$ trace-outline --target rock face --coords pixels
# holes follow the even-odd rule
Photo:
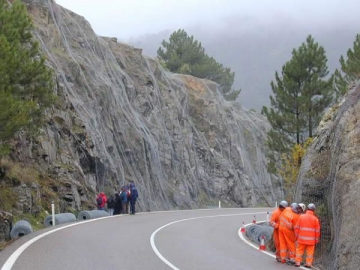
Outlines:
[[[317,137],[303,160],[298,182],[296,201],[312,202],[316,204],[317,208],[316,212],[321,219],[322,231],[321,243],[318,247],[318,262],[322,263],[324,269],[358,269],[360,264],[360,247],[358,239],[360,232],[360,218],[359,214],[360,201],[359,197],[360,189],[360,123],[360,84],[353,89],[339,106],[330,110],[320,124]]]
[[[117,42],[116,38],[98,37],[85,19],[57,5],[52,0],[25,1],[36,27],[35,34],[56,76],[57,104],[48,113],[48,124],[37,141],[23,140],[17,144],[14,154],[19,161],[32,161],[51,181],[49,194],[56,193],[60,200],[56,202],[61,212],[68,208],[79,210],[91,208],[94,203],[94,193],[100,190],[111,193],[133,180],[139,189],[139,210],[184,209],[196,207],[214,207],[220,199],[225,205],[236,206],[272,205],[283,196],[283,182],[267,172],[264,143],[269,125],[262,115],[243,109],[239,104],[224,101],[215,83],[188,76],[168,73],[155,61],[142,55],[140,50]],[[43,196],[38,194],[40,201]]]
[[[10,232],[12,228],[13,217],[12,214],[8,213],[4,211],[0,210],[0,250],[4,247],[5,243],[6,240],[10,240]]]

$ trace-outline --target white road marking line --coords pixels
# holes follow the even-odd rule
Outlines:
[[[31,239],[25,243],[12,253],[12,254],[6,261],[3,265],[1,269],[2,270],[11,270],[16,261],[19,257],[29,246],[37,241],[42,238],[46,236],[61,230],[64,229],[74,226],[80,225],[86,223],[95,221],[108,218],[112,218],[116,216],[108,216],[106,217],[98,218],[89,220],[79,221],[77,223],[71,224],[49,231]],[[163,211],[143,212],[137,214],[147,214],[164,213],[168,212],[189,211],[202,211],[219,210],[216,208],[212,209],[208,209],[186,210]],[[258,209],[268,209],[266,208],[246,208],[247,210]],[[230,209],[240,209],[238,208],[227,208]],[[260,213],[264,213],[262,212],[257,212]],[[124,215],[120,215],[118,216],[122,216]],[[248,214],[250,213],[245,213]]]
[[[155,253],[159,258],[161,260],[171,268],[171,269],[176,270],[181,270],[175,266],[166,259],[158,250],[155,244],[155,237],[158,232],[164,228],[174,224],[186,221],[194,220],[198,219],[209,218],[221,217],[236,216],[250,215],[257,214],[265,214],[268,212],[257,212],[255,213],[245,213],[237,214],[217,215],[211,216],[197,217],[184,219],[171,222],[159,228],[153,232],[150,238],[150,243],[152,248]]]
[[[20,255],[24,252],[26,248],[27,248],[32,244],[42,238],[46,236],[61,230],[74,226],[80,225],[86,223],[95,221],[111,217],[114,217],[112,216],[108,216],[110,217],[105,217],[94,219],[82,221],[62,227],[52,230],[37,236],[38,237],[33,238],[25,243],[21,246],[14,252],[12,254],[7,260],[3,266],[2,266],[1,270],[11,270],[11,269]]]
[[[238,234],[241,239],[242,240],[247,244],[255,249],[259,250],[259,246],[258,246],[246,239],[241,231],[241,227],[240,229],[239,227]],[[261,251],[261,252],[266,254],[274,258],[275,258],[277,257],[273,254],[269,252],[265,251]],[[253,224],[254,223],[250,223],[245,225],[245,229],[246,231],[246,227]],[[258,221],[259,223],[266,222],[268,221]]]

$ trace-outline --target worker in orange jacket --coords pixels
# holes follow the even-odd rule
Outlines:
[[[305,267],[311,268],[313,263],[314,257],[315,245],[319,242],[320,238],[320,224],[319,220],[314,213],[315,209],[315,205],[311,202],[307,207],[306,213],[300,216],[294,229],[295,231],[295,236],[297,243],[295,262],[295,267],[300,267],[304,251],[306,251],[306,258]]]
[[[270,220],[270,226],[272,226],[274,228],[273,233],[273,240],[275,245],[276,251],[276,261],[281,262],[280,255],[280,251],[279,232],[279,220],[280,214],[284,211],[287,206],[288,208],[288,202],[284,200],[279,203],[279,207],[275,209],[272,213]]]
[[[294,202],[291,207],[287,207],[280,215],[279,220],[279,233],[280,251],[280,255],[281,263],[286,263],[295,264],[295,251],[296,253],[295,244],[295,237],[294,228],[298,220],[299,216],[298,209],[297,211],[298,205]]]

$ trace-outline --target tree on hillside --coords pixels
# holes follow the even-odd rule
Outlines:
[[[292,51],[292,58],[283,66],[281,76],[276,71],[275,76],[275,82],[271,82],[271,86],[274,96],[270,96],[271,108],[263,107],[262,113],[266,116],[270,123],[272,128],[268,133],[268,138],[267,143],[270,150],[268,155],[269,159],[269,167],[270,171],[274,172],[275,166],[275,154],[289,153],[290,149],[296,144],[302,145],[309,138],[313,137],[314,130],[320,121],[320,116],[324,110],[332,101],[333,94],[332,87],[332,78],[327,78],[328,74],[327,61],[324,48],[318,45],[311,36],[308,36],[305,42],[299,48]]]
[[[196,40],[195,40],[193,36],[188,36],[184,29],[178,29],[180,30],[173,32],[168,41],[163,40],[161,44],[163,48],[160,47],[157,52],[159,58],[165,62],[167,68],[172,72],[181,73],[182,70],[189,72],[186,74],[191,74],[192,71],[191,68],[202,61],[205,54],[204,48],[200,45],[202,44]],[[183,68],[186,64],[189,68]]]
[[[353,45],[353,49],[349,49],[347,52],[347,60],[342,55],[340,59],[341,69],[342,73],[338,70],[335,71],[335,89],[338,96],[343,96],[346,92],[349,84],[356,81],[360,79],[360,35],[357,34]]]
[[[44,109],[48,107],[53,103],[54,99],[52,92],[53,87],[51,70],[45,65],[45,58],[41,56],[38,43],[34,41],[31,33],[33,25],[30,18],[27,13],[25,5],[20,0],[16,0],[11,4],[6,0],[0,0],[0,109],[0,155],[8,153],[9,148],[8,143],[15,135],[19,130],[26,130],[30,133],[36,130],[42,123]]]
[[[170,36],[169,41],[163,40],[157,52],[159,60],[172,72],[192,75],[199,78],[205,78],[214,81],[219,84],[223,95],[228,100],[235,100],[238,96],[241,90],[235,90],[231,88],[234,81],[235,73],[228,68],[217,62],[214,58],[207,55],[204,49],[199,41],[195,40],[193,36],[188,36],[185,30],[179,29]]]
[[[307,37],[306,42],[301,45],[299,49],[293,51],[293,56],[300,64],[299,68],[303,71],[304,79],[302,82],[302,90],[300,98],[300,102],[302,109],[301,111],[305,116],[307,123],[306,132],[307,130],[307,135],[305,139],[313,137],[314,131],[318,125],[321,119],[321,116],[324,111],[333,101],[334,92],[332,87],[333,77],[328,78],[329,73],[327,65],[327,57],[324,48],[314,41],[311,35]]]

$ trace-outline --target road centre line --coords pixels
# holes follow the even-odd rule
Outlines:
[[[41,234],[33,238],[26,242],[13,252],[3,265],[0,270],[11,270],[16,261],[23,252],[31,245],[42,238],[51,234],[67,228],[91,222],[108,218],[113,218],[117,216],[106,216],[108,217],[104,217],[93,219],[83,221],[79,221],[75,223],[64,226]],[[206,211],[217,210],[217,208],[213,208],[215,209],[206,209],[186,210],[182,210],[164,211],[142,212],[136,214],[148,214],[165,213],[174,212],[185,211],[183,212],[192,211]],[[260,208],[246,208],[247,210],[258,209]],[[229,209],[240,209],[238,208],[226,208]],[[124,215],[120,215],[116,217],[123,216]],[[260,213],[264,213],[262,212],[257,212]],[[248,214],[250,213],[245,213]]]
[[[174,224],[186,221],[207,218],[223,217],[236,216],[240,216],[258,214],[265,214],[268,212],[257,212],[255,213],[247,213],[237,214],[217,215],[211,216],[197,217],[184,219],[171,222],[159,228],[153,232],[150,238],[150,243],[152,248],[155,253],[159,258],[161,260],[171,268],[171,269],[176,270],[181,270],[175,266],[166,259],[158,250],[155,244],[155,237],[158,232],[166,227],[167,227]]]

